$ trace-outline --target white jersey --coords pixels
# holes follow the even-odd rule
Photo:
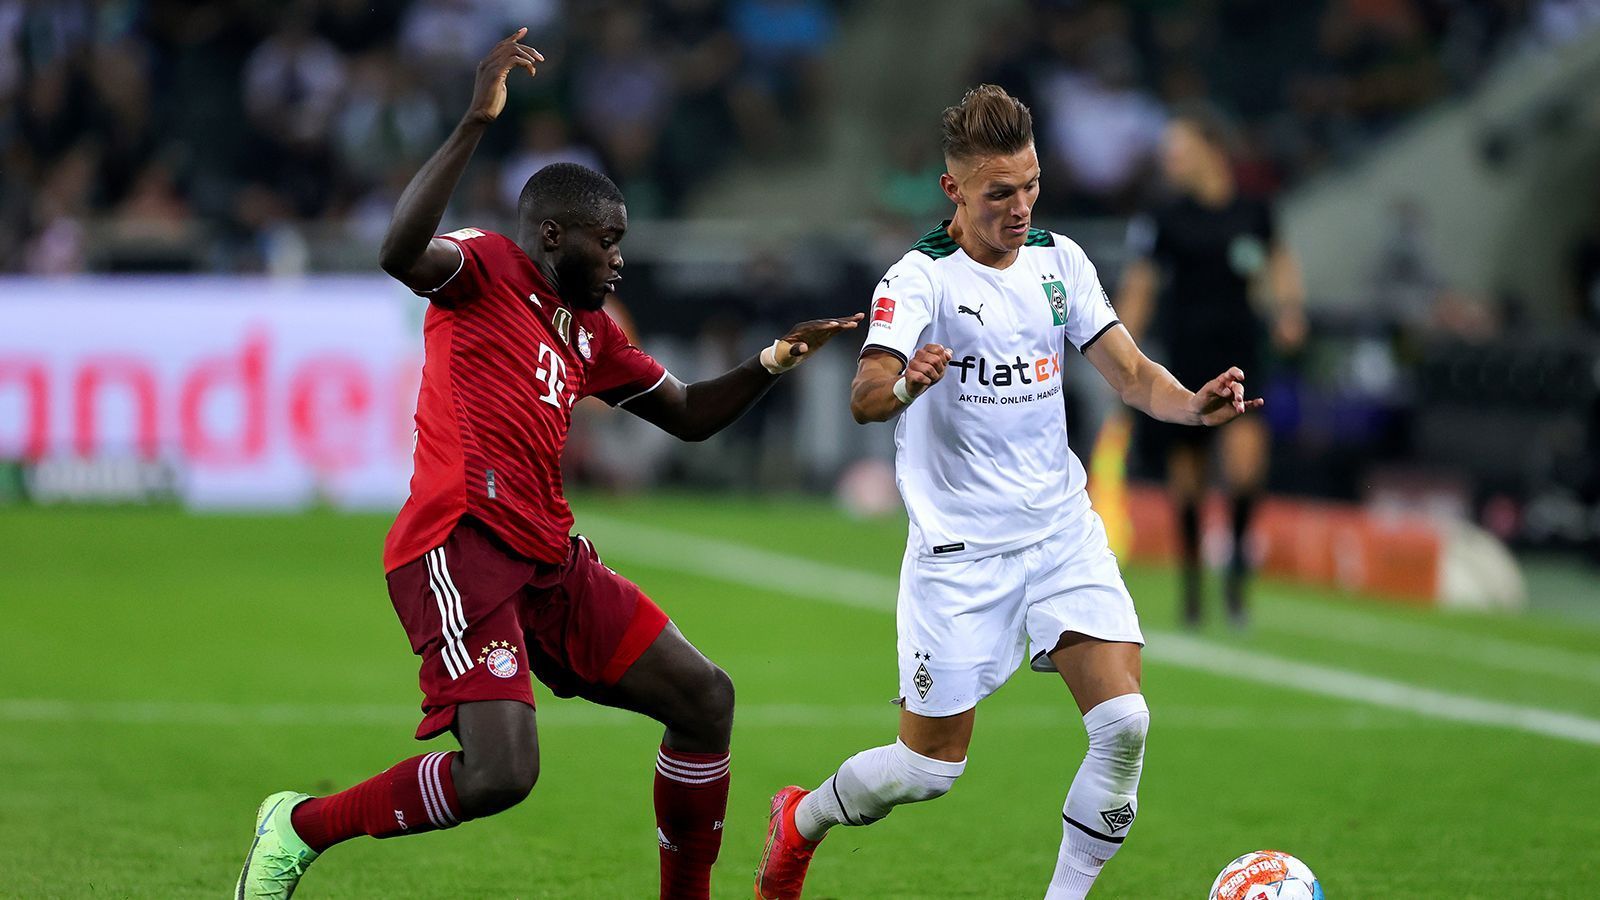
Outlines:
[[[896,480],[910,519],[909,551],[943,559],[975,559],[1031,545],[1081,521],[1089,508],[1084,468],[1068,447],[1062,391],[1061,352],[1083,351],[1118,322],[1093,266],[1077,243],[1047,231],[1032,228],[1014,263],[1003,270],[983,265],[970,258],[941,227],[925,235],[878,283],[864,350],[885,350],[906,361],[926,342],[948,346],[953,356],[943,378],[902,413],[896,427]]]

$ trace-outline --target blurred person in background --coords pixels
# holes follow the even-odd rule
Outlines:
[[[566,118],[555,109],[544,109],[536,112],[526,119],[523,127],[521,143],[501,166],[500,187],[501,204],[509,215],[515,212],[528,173],[558,162],[574,163],[598,171],[605,171],[605,167],[594,150],[573,136]]]
[[[1177,195],[1130,224],[1131,262],[1122,277],[1117,308],[1136,340],[1151,332],[1163,346],[1167,368],[1183,383],[1201,383],[1226,365],[1239,365],[1247,376],[1263,376],[1264,346],[1268,341],[1284,354],[1297,350],[1305,339],[1304,294],[1298,264],[1281,239],[1271,205],[1238,192],[1232,167],[1226,126],[1208,110],[1187,110],[1168,127],[1162,151],[1163,173]],[[1165,448],[1168,486],[1178,517],[1182,564],[1181,587],[1185,625],[1198,627],[1202,612],[1201,510],[1216,441],[1228,494],[1233,542],[1225,589],[1228,612],[1235,626],[1245,623],[1245,593],[1250,567],[1246,536],[1257,499],[1265,487],[1269,458],[1269,432],[1261,417],[1244,417],[1220,429],[1195,429],[1150,422],[1145,433]],[[1271,309],[1263,315],[1252,302],[1252,293],[1265,293]]]
[[[822,56],[834,39],[838,26],[832,9],[825,0],[734,0],[730,12],[732,30],[744,47],[743,67],[732,97],[734,114],[748,150],[760,154],[776,152],[783,144],[804,146],[816,136],[814,129],[801,127],[820,105],[823,88]]]
[[[663,130],[672,110],[672,75],[662,54],[649,38],[644,17],[636,11],[620,6],[601,11],[594,46],[586,58],[574,66],[573,97],[584,133],[593,136],[608,171],[630,196],[632,205],[648,214],[659,212],[661,194],[656,161]]]
[[[1386,230],[1368,278],[1371,298],[1382,308],[1396,317],[1412,339],[1444,333],[1467,341],[1483,341],[1493,336],[1496,327],[1487,300],[1452,287],[1445,275],[1431,238],[1430,222],[1424,206],[1414,197],[1400,196],[1390,204]]]
[[[1119,37],[1100,37],[1085,49],[1083,66],[1061,69],[1043,81],[1039,96],[1047,112],[1052,165],[1072,187],[1071,208],[1080,213],[1087,211],[1126,213],[1131,207],[1160,141],[1166,116],[1159,102],[1139,85],[1138,60],[1132,48]]]

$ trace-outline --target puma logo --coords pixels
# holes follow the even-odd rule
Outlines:
[[[898,274],[888,276],[881,280],[881,282],[885,287],[889,287],[893,279],[899,277]]]
[[[975,310],[963,305],[958,305],[958,313],[971,315],[976,318],[980,325],[983,326],[984,322],[981,314],[983,306],[981,305]]]

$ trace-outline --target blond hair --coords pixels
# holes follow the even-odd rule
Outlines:
[[[1033,143],[1032,117],[1028,107],[995,84],[983,84],[969,90],[958,104],[945,109],[942,116],[942,148],[947,160],[967,159],[1018,153]]]

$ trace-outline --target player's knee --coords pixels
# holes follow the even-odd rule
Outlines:
[[[509,760],[485,773],[479,784],[478,804],[490,813],[503,811],[516,805],[527,797],[537,782],[540,766],[536,759]]]
[[[527,797],[538,780],[540,768],[537,754],[524,755],[475,760],[468,755],[463,756],[461,771],[455,777],[456,790],[464,811],[472,818],[492,815],[515,806]]]
[[[697,692],[692,713],[700,730],[724,740],[731,735],[735,698],[734,686],[731,678],[721,667],[711,664]]]
[[[1135,773],[1141,768],[1150,719],[1149,711],[1142,694],[1126,694],[1106,701],[1093,708],[1085,716],[1085,725],[1089,735],[1089,753],[1102,758],[1119,770]]]
[[[958,775],[924,772],[905,783],[899,803],[921,802],[938,798],[948,793],[957,780]]]
[[[918,802],[935,799],[948,793],[964,770],[966,765],[965,759],[957,762],[937,759],[919,754],[897,741],[895,747],[901,776],[893,788],[895,796],[891,798],[896,804]]]

